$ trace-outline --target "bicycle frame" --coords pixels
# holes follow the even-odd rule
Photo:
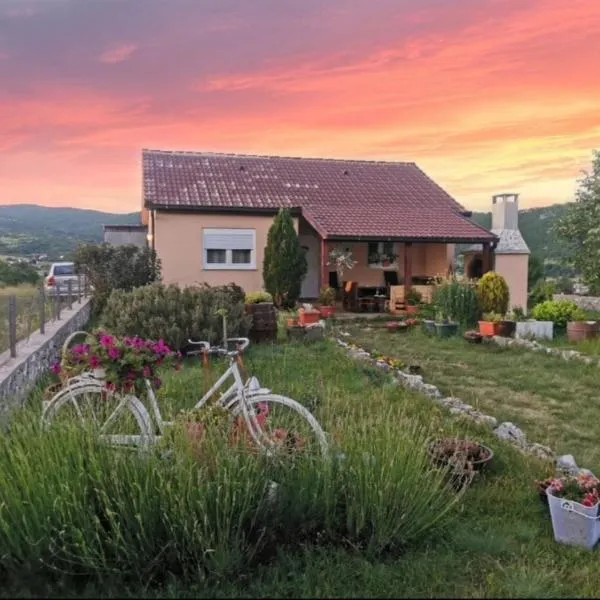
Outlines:
[[[193,410],[197,410],[203,407],[224,384],[229,378],[233,377],[233,384],[221,394],[218,400],[219,404],[230,411],[238,401],[260,394],[270,393],[269,389],[261,388],[256,378],[252,377],[244,384],[239,366],[236,359],[230,359],[230,365],[214,384],[198,402],[194,405]],[[173,421],[164,421],[162,417],[156,396],[149,380],[146,380],[147,392],[152,413],[161,435],[165,433],[166,428],[173,426]],[[253,421],[256,419],[248,414],[247,407],[243,406],[244,417]],[[252,424],[259,428],[257,423]]]

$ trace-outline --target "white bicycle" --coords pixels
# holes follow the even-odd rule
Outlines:
[[[196,342],[189,340],[189,344],[199,346],[199,350],[189,354],[202,354],[206,361],[211,354],[229,359],[229,367],[192,409],[199,410],[213,398],[231,414],[232,424],[242,419],[251,438],[258,447],[269,454],[282,449],[282,436],[286,444],[291,439],[299,441],[303,452],[321,453],[325,458],[328,453],[328,443],[324,432],[317,420],[307,409],[295,400],[272,393],[270,389],[262,388],[255,377],[249,377],[245,383],[241,371],[243,364],[242,354],[251,342],[246,338],[229,338],[226,343],[237,345],[235,350],[211,345],[205,341]],[[150,410],[146,408],[142,400],[135,395],[108,391],[103,380],[95,378],[93,373],[88,372],[69,379],[66,384],[51,400],[44,403],[42,414],[42,427],[48,428],[61,421],[77,421],[94,427],[102,440],[112,445],[145,448],[156,444],[175,421],[164,421],[151,383],[146,380],[146,395]],[[214,398],[232,377],[233,381],[227,389]],[[65,343],[65,349],[74,337],[86,332],[76,332]]]

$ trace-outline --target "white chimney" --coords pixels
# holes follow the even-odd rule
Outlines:
[[[492,230],[518,230],[518,194],[497,194],[492,197]]]

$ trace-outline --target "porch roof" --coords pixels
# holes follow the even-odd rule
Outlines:
[[[143,150],[144,205],[149,209],[186,211],[270,213],[282,208],[297,209],[324,239],[426,241],[467,243],[496,242],[494,234],[470,221],[466,210],[413,163],[299,158]]]

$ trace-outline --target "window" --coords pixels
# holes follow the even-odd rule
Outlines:
[[[204,270],[256,270],[256,235],[254,229],[203,229],[204,265]]]
[[[53,274],[55,276],[66,276],[75,275],[74,264],[70,263],[62,264],[54,265]]]
[[[368,262],[371,267],[382,267],[395,266],[397,263],[397,256],[394,242],[384,242],[368,242]]]

